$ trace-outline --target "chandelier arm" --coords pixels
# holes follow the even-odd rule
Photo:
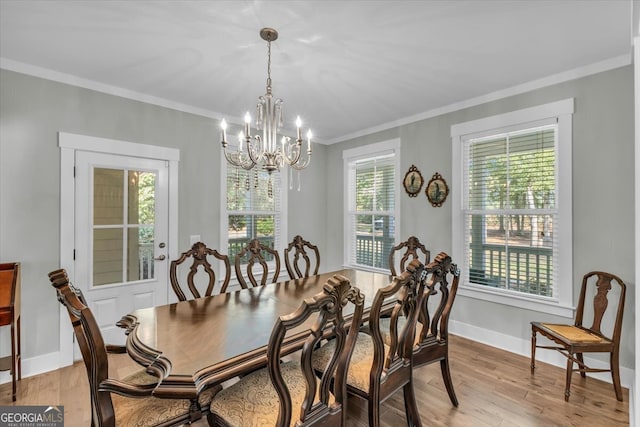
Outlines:
[[[299,161],[297,161],[294,163],[290,164],[290,168],[291,167],[296,170],[302,170],[306,168],[310,163],[311,159],[311,153],[309,150],[307,153],[307,157],[301,165]],[[300,157],[299,155],[298,158]]]
[[[240,155],[236,160],[232,153],[228,153],[226,146],[223,146],[223,150],[226,161],[234,166],[240,167],[246,170],[249,170],[253,168],[257,162],[253,162],[253,160],[250,155],[247,161],[243,161]]]
[[[253,149],[253,143],[251,142],[251,138],[247,138],[247,151],[250,158],[254,165],[260,163],[264,157],[264,149],[262,140],[259,135],[255,135],[254,138],[257,142],[258,147],[257,151]],[[259,155],[255,156],[254,155],[256,151]]]
[[[295,144],[288,144],[287,149],[282,148],[282,156],[286,163],[290,165],[296,164],[300,157],[301,151],[299,142]],[[293,157],[290,157],[289,152],[293,150]]]

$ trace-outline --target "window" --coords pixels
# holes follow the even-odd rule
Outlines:
[[[572,292],[571,231],[571,116],[574,101],[569,100],[452,126],[454,170],[460,171],[452,188],[461,188],[461,196],[453,202],[453,230],[454,252],[462,269],[461,294],[548,312],[571,317]]]
[[[398,229],[395,219],[399,217],[398,188],[399,152],[399,139],[344,151],[343,155],[345,172],[345,264],[354,267],[388,270],[388,255],[396,240]]]
[[[249,171],[226,164],[223,157],[226,180],[223,207],[223,216],[222,245],[233,264],[235,255],[242,250],[249,240],[257,238],[264,244],[276,249],[284,247],[286,235],[284,212],[286,212],[286,192],[284,191],[283,174],[278,172],[269,173],[261,170],[255,169]]]

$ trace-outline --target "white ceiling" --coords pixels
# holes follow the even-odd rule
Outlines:
[[[0,66],[204,115],[238,122],[246,110],[254,111],[257,97],[265,93],[267,44],[259,36],[259,29],[268,26],[277,29],[281,37],[272,45],[272,75],[274,95],[283,99],[290,129],[297,113],[322,142],[329,143],[426,116],[457,106],[469,105],[469,100],[490,99],[490,95],[585,73],[631,63],[631,0],[544,0],[366,1],[360,0],[324,1],[114,1],[23,1],[0,0]]]

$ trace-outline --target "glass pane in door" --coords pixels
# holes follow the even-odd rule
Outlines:
[[[155,212],[155,196],[156,174],[151,172],[129,170],[128,175],[128,213],[127,281],[145,280],[154,278],[154,234]]]
[[[115,169],[95,168],[94,173],[93,212],[93,221],[94,225],[110,225],[123,224],[123,205],[124,199],[123,195],[124,187],[123,183],[124,175],[122,170]]]
[[[154,249],[155,195],[156,173],[136,170],[96,168],[94,170],[93,225],[94,230],[93,249],[93,285],[118,284],[154,278]]]
[[[122,227],[117,228],[94,229],[93,236],[93,285],[95,286],[122,282],[123,272],[122,256],[123,250],[123,240]]]

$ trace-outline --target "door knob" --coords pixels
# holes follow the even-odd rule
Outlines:
[[[157,257],[154,258],[154,260],[158,260],[161,261],[166,259],[166,257],[163,253],[163,255],[161,255]]]

